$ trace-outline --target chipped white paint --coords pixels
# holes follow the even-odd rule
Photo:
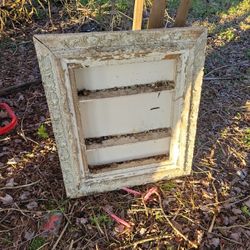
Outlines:
[[[70,197],[76,197],[92,193],[118,189],[124,186],[132,186],[188,174],[191,170],[197,118],[200,97],[204,60],[204,53],[206,42],[206,32],[204,28],[192,27],[190,28],[182,28],[151,30],[131,32],[105,32],[82,34],[66,34],[36,35],[34,39],[44,86],[49,107],[67,194]],[[92,128],[88,123],[92,118],[107,123],[101,113],[101,106],[97,107],[100,103],[107,108],[114,109],[111,102],[119,106],[117,100],[128,100],[129,113],[124,107],[119,117],[128,116],[132,125],[139,131],[144,128],[157,128],[157,121],[159,126],[171,127],[171,138],[150,139],[132,143],[86,150],[84,139],[90,135],[97,135],[98,131],[104,131],[114,134],[113,129],[117,129],[116,133],[132,130],[119,130],[120,128],[127,129],[129,124],[123,127],[118,123],[110,131],[111,122],[102,130],[102,126]],[[126,86],[133,84],[148,83],[161,80],[174,80],[175,84],[174,90],[161,91],[160,97],[165,92],[166,99],[159,100],[160,109],[151,110],[153,112],[157,111],[151,118],[156,120],[148,123],[150,114],[145,111],[154,106],[156,93],[143,93],[118,97],[109,97],[83,101],[77,95],[77,88],[85,87],[91,89],[108,88],[115,85]],[[137,161],[136,165],[93,173],[89,172],[88,167],[89,162],[96,164],[105,162],[125,160],[154,154],[154,153],[169,152],[169,160],[151,163],[144,161]],[[146,123],[142,126],[137,126],[139,112]],[[116,74],[125,67],[127,74]],[[137,114],[135,110],[135,104],[140,108]],[[97,151],[102,155],[102,159],[97,157]],[[112,152],[111,147],[117,152],[117,156]],[[111,69],[105,77],[106,69]],[[98,110],[98,115],[90,115]],[[129,147],[124,150],[120,150],[123,147]],[[161,110],[165,112],[156,114]],[[132,76],[128,72],[133,72]],[[95,151],[96,155],[91,154]]]

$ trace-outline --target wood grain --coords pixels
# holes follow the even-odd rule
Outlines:
[[[181,0],[180,4],[178,8],[176,17],[174,26],[177,27],[184,27],[186,23],[187,18],[189,9],[191,5],[191,0]]]
[[[148,29],[159,28],[163,28],[164,26],[164,17],[166,5],[166,0],[154,0],[152,6],[150,13],[148,24]]]
[[[143,8],[144,0],[135,0],[134,9],[133,21],[133,25],[132,30],[141,30],[142,22],[143,12]]]

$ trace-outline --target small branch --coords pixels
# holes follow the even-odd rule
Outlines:
[[[40,182],[40,180],[37,181],[32,183],[31,183],[23,185],[16,186],[10,187],[7,186],[5,187],[0,188],[0,190],[15,189],[27,187],[34,185]]]
[[[55,243],[52,248],[52,250],[55,250],[58,244],[66,230],[69,224],[69,222],[67,222],[60,235]]]
[[[28,82],[16,85],[11,86],[4,88],[3,87],[0,91],[0,96],[3,96],[8,94],[11,93],[19,91],[21,89],[25,89],[33,85],[40,85],[41,83],[41,81],[39,80],[36,81]]]
[[[224,77],[225,78],[221,77],[205,77],[204,80],[205,81],[220,80],[230,80],[239,79],[236,77],[232,78],[228,78]]]
[[[214,233],[212,231],[212,234],[216,236],[224,239],[228,241],[242,246],[242,243],[236,241],[226,237],[220,234]]]
[[[214,227],[214,229],[224,229],[228,230],[234,228],[241,227],[245,228],[243,227],[247,227],[250,226],[250,222],[249,222],[245,224],[237,224],[229,226],[222,226]]]
[[[152,237],[145,239],[137,241],[128,245],[123,246],[119,249],[127,249],[127,248],[131,249],[131,247],[133,247],[132,249],[136,249],[137,246],[144,243],[152,241],[158,241],[162,239],[169,239],[170,237],[170,235],[161,235],[163,236],[158,236]]]
[[[196,244],[191,241],[176,228],[169,219],[165,213],[163,208],[161,199],[160,195],[157,194],[158,196],[161,209],[164,216],[164,217],[168,223],[172,228],[176,235],[180,236],[186,241],[194,248],[198,248],[198,245]]]
[[[211,233],[213,229],[216,217],[216,214],[214,214],[209,228],[208,231],[208,233]]]

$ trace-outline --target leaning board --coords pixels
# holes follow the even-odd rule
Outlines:
[[[197,27],[138,31],[68,34],[35,35],[34,40],[43,82],[49,107],[67,194],[71,198],[98,192],[102,192],[121,188],[125,186],[137,185],[189,174],[191,169],[197,117],[200,97],[206,41],[206,29]]]

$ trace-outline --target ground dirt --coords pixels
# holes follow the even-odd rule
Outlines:
[[[200,17],[193,9],[188,24],[207,26],[209,31],[205,69],[192,174],[190,176],[133,188],[143,193],[153,187],[157,187],[158,193],[153,195],[151,200],[145,203],[141,197],[134,196],[122,190],[70,200],[66,196],[48,109],[42,84],[31,86],[25,89],[16,89],[6,95],[0,96],[0,102],[6,102],[12,107],[18,117],[18,126],[10,134],[0,137],[0,249],[157,249],[230,249],[245,250],[250,249],[250,169],[249,162],[250,140],[250,37],[249,33],[250,22],[248,8],[240,5],[249,1],[231,1],[238,4],[224,6],[223,12]],[[17,25],[2,32],[0,42],[0,87],[4,89],[10,86],[32,81],[40,81],[40,76],[31,35],[36,33],[103,30],[114,28],[118,17],[109,18],[105,24],[87,19],[80,23],[69,19],[62,21],[54,17],[53,24],[48,18],[38,22]],[[49,213],[58,212],[63,214],[56,231],[46,236],[42,232]],[[119,225],[102,209],[108,205],[115,214],[130,223],[131,228]],[[127,29],[131,23],[130,19],[123,15],[117,29]],[[171,19],[167,16],[168,26],[171,26]],[[111,25],[105,25],[111,21]]]

